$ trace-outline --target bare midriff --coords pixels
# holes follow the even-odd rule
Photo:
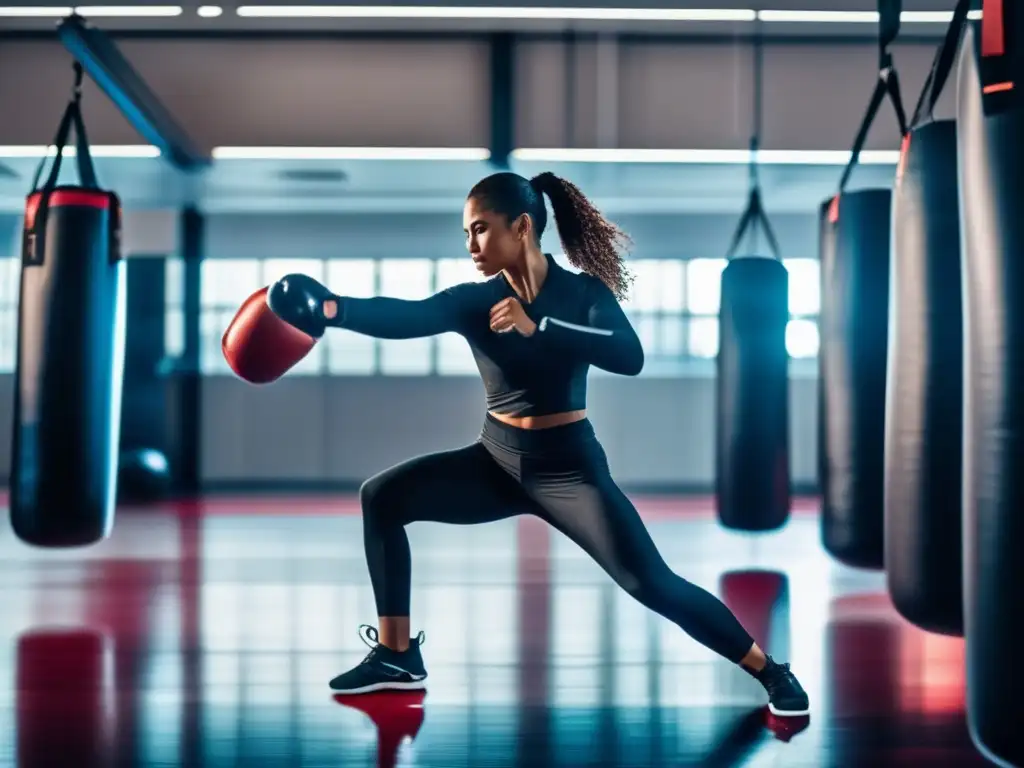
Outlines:
[[[579,421],[586,418],[586,409],[538,416],[527,416],[521,417],[489,412],[492,417],[501,422],[510,426],[522,429],[546,429],[561,426]]]

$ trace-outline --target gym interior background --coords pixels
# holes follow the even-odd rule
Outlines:
[[[113,43],[166,112],[161,125],[202,161],[185,169],[87,75],[81,105],[101,185],[122,197],[129,279],[128,372],[135,380],[123,403],[122,439],[168,456],[177,502],[120,509],[111,539],[73,552],[26,547],[11,534],[1,538],[6,643],[0,643],[0,764],[75,765],[394,765],[393,752],[423,724],[423,699],[382,715],[329,700],[325,681],[366,655],[354,628],[374,615],[354,489],[368,476],[400,460],[473,441],[485,415],[481,385],[460,339],[376,341],[335,329],[281,382],[254,388],[229,374],[221,353],[221,334],[245,297],[288,272],[306,272],[344,295],[416,298],[476,276],[463,243],[461,209],[471,184],[504,166],[529,177],[546,169],[571,180],[632,237],[635,287],[626,307],[646,347],[647,366],[636,379],[591,372],[588,409],[617,481],[634,500],[660,551],[678,573],[718,594],[764,647],[792,662],[811,698],[814,721],[764,736],[763,693],[744,675],[635,602],[569,541],[527,518],[474,527],[413,526],[415,627],[428,631],[432,682],[420,766],[801,765],[983,764],[966,730],[964,640],[924,631],[896,614],[882,572],[848,567],[824,550],[817,515],[819,209],[835,193],[880,68],[876,0],[652,1],[638,9],[592,0],[584,7],[488,6],[469,0],[459,5],[298,6],[94,5],[75,9]],[[714,516],[717,318],[723,259],[749,195],[750,141],[757,126],[762,197],[789,272],[790,466],[794,513],[781,530],[764,535],[726,530]],[[73,58],[54,30],[70,7],[0,6],[0,434],[10,434],[24,197],[71,94]],[[904,0],[901,33],[891,50],[909,112],[949,23],[952,0]],[[883,103],[848,188],[893,186],[901,133],[891,107]],[[11,442],[0,438],[0,487],[9,479]],[[954,116],[956,88],[948,86],[935,116]],[[543,246],[560,253],[554,227]],[[763,237],[740,251],[766,251]],[[70,157],[61,178],[76,181]]]
[[[474,276],[461,235],[461,205],[471,183],[494,169],[496,123],[507,122],[510,167],[526,175],[548,168],[573,180],[635,239],[631,264],[637,280],[629,306],[649,359],[639,380],[592,374],[590,410],[617,478],[628,491],[709,490],[713,481],[714,366],[720,269],[748,192],[746,158],[753,122],[753,24],[749,21],[450,21],[259,19],[234,13],[204,18],[188,7],[166,19],[93,19],[113,36],[124,55],[197,145],[214,157],[211,167],[190,174],[174,170],[87,78],[82,107],[102,182],[120,193],[126,206],[124,247],[130,258],[158,258],[165,262],[165,291],[148,299],[163,306],[165,327],[168,385],[197,364],[201,380],[199,476],[204,487],[349,487],[403,457],[471,441],[481,426],[483,392],[459,338],[381,342],[335,332],[283,381],[257,389],[232,377],[220,354],[220,335],[244,296],[289,271],[307,271],[342,293],[418,297]],[[817,209],[834,190],[877,74],[876,25],[840,15],[835,20],[763,22],[763,196],[790,272],[791,470],[795,489],[812,491],[816,481]],[[0,50],[0,103],[8,105],[0,122],[0,160],[11,172],[0,175],[0,243],[5,269],[0,296],[0,398],[10,402],[21,216],[28,179],[58,121],[71,85],[71,57],[40,20],[8,19]],[[911,18],[893,49],[905,94],[919,92],[944,26]],[[852,185],[889,183],[900,136],[891,108],[882,106]],[[184,338],[185,258],[200,258],[198,339]],[[834,1],[832,10],[870,11],[871,3]],[[182,241],[189,225],[200,234],[186,257]],[[498,44],[508,44],[506,72],[494,62]],[[0,440],[0,472],[7,472],[9,445]],[[1,409],[0,430],[9,430],[9,409]],[[559,253],[553,229],[543,245]],[[950,95],[938,111],[952,113]]]

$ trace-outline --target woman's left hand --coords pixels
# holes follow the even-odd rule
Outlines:
[[[505,333],[514,330],[526,337],[530,337],[536,332],[537,324],[528,317],[519,300],[513,296],[496,303],[490,310],[490,329],[497,333]]]

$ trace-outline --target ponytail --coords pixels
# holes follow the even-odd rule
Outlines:
[[[573,266],[601,280],[620,301],[627,298],[633,279],[625,264],[625,253],[632,244],[628,235],[604,217],[574,184],[549,172],[544,172],[530,180],[530,186],[541,196],[546,195],[550,201],[560,239],[567,259]]]

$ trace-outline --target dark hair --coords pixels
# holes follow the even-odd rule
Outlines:
[[[542,173],[530,180],[512,172],[502,172],[484,178],[473,187],[468,197],[482,201],[490,210],[505,215],[511,222],[526,212],[533,220],[538,246],[547,222],[544,194],[550,199],[556,225],[565,254],[570,264],[599,279],[621,300],[627,297],[632,278],[625,264],[624,254],[631,242],[628,236],[614,224],[608,221],[574,184],[549,172]]]

